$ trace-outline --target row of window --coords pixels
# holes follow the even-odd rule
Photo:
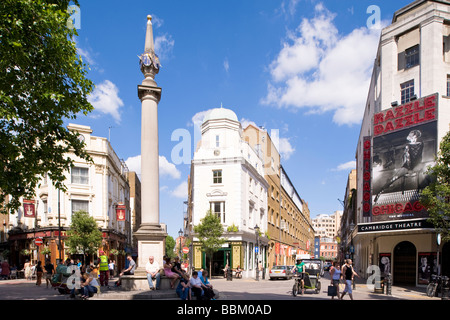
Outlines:
[[[400,85],[401,89],[401,104],[404,104],[412,100],[412,99],[415,95],[414,90],[414,79],[405,82]],[[446,96],[450,97],[450,75],[447,75],[446,84]]]

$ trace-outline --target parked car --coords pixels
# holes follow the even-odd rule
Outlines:
[[[279,266],[275,266],[270,269],[269,275],[269,279],[271,280],[276,278],[279,279],[291,279],[293,276],[292,270],[292,266],[280,265]]]
[[[329,271],[331,266],[332,266],[332,263],[330,262],[325,262],[324,265],[324,271]]]

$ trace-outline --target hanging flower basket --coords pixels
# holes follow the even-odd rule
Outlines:
[[[111,249],[110,252],[111,255],[117,256],[119,254],[119,250],[115,249]]]
[[[46,255],[51,255],[51,251],[50,248],[46,247],[45,247],[41,249],[40,252],[41,254]]]
[[[28,249],[24,249],[20,251],[20,254],[24,256],[28,256],[31,255],[31,251]]]

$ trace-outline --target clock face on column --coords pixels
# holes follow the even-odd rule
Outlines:
[[[161,68],[160,67],[159,59],[157,55],[153,52],[148,52],[139,56],[141,64],[145,66],[146,67],[148,67],[152,65],[157,69]]]

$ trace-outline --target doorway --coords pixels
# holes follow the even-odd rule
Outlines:
[[[394,248],[393,271],[393,275],[394,285],[406,285],[415,286],[416,282],[416,250],[415,245],[408,241],[404,241],[397,244],[398,245]]]
[[[211,264],[211,276],[223,276],[224,274],[224,270],[226,263],[231,261],[231,249],[225,248],[224,249],[220,249],[217,251],[213,253]],[[210,258],[208,255],[204,254],[204,268],[209,271],[210,262]]]

